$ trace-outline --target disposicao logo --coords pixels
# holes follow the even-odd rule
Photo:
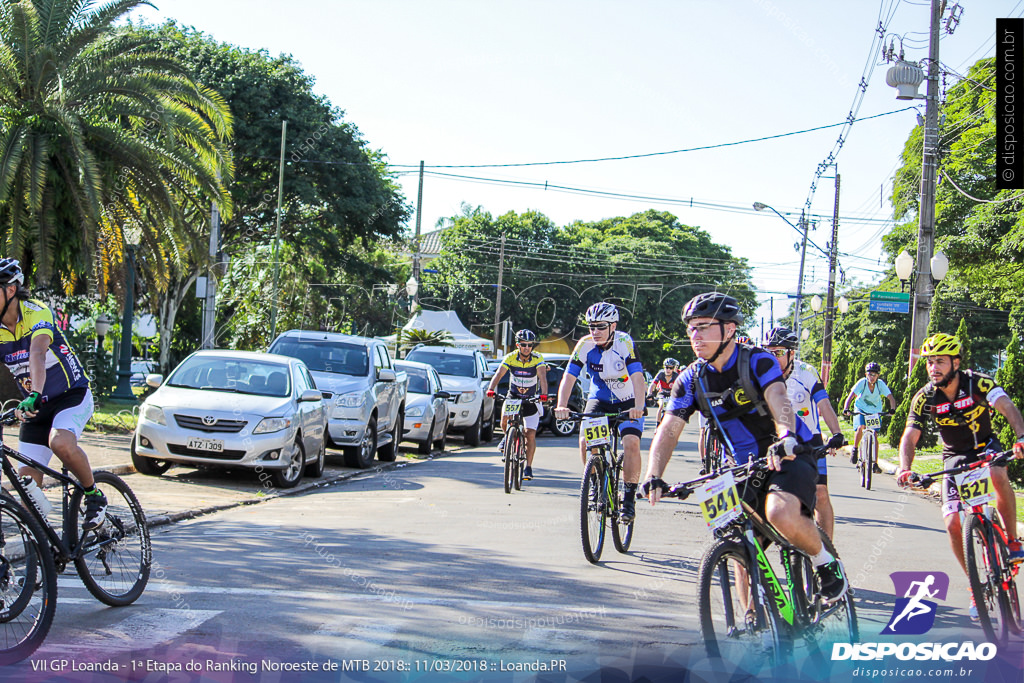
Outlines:
[[[924,634],[932,628],[935,620],[937,605],[932,599],[945,600],[949,585],[949,576],[942,572],[895,572],[889,575],[894,583],[896,595],[902,595],[902,598],[897,598],[892,617],[887,625],[880,633],[884,634],[915,635]]]

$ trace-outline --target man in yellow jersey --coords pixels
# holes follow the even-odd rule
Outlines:
[[[516,333],[517,350],[506,355],[488,386],[487,395],[494,396],[496,386],[507,371],[510,375],[508,397],[524,399],[538,396],[541,402],[548,400],[547,366],[542,355],[533,351],[537,341],[536,333],[524,328]],[[526,446],[527,464],[523,472],[523,480],[533,479],[532,464],[536,448],[536,434],[540,418],[543,414],[543,406],[529,402],[523,404],[522,412],[526,434]],[[505,431],[508,419],[506,415],[501,416],[501,429]],[[504,437],[498,447],[499,452],[504,452]]]

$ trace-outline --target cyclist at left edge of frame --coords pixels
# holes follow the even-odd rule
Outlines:
[[[21,452],[35,462],[46,466],[54,453],[64,463],[85,489],[86,510],[83,523],[83,531],[98,529],[104,523],[107,501],[103,493],[97,489],[88,457],[77,442],[93,412],[93,399],[84,367],[60,329],[55,326],[52,311],[40,301],[31,299],[29,291],[24,284],[24,274],[17,259],[3,258],[0,263],[0,353],[24,397],[15,411],[22,423],[19,436]],[[38,484],[42,484],[43,472],[28,466],[22,466],[18,474],[31,477]]]

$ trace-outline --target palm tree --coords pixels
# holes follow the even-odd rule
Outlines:
[[[431,346],[444,346],[449,347],[454,346],[454,340],[449,330],[429,330],[418,328],[411,328],[407,329],[403,328],[398,331],[396,338],[396,343],[399,349],[407,352],[417,345],[421,344]]]
[[[147,3],[141,0],[117,0],[98,6],[90,0],[0,0],[0,252],[23,259],[34,272],[36,285],[58,284],[69,293],[86,275],[97,274],[100,285],[122,267],[125,230],[142,230],[145,250],[155,256],[148,265],[158,271],[192,251],[198,236],[184,216],[206,212],[212,198],[224,213],[230,210],[230,197],[225,187],[234,172],[226,142],[231,132],[231,115],[224,100],[214,91],[194,83],[174,56],[157,51],[155,38],[115,28],[114,23],[132,9]]]

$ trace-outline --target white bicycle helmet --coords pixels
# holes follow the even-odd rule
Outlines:
[[[598,302],[589,307],[584,316],[586,323],[589,324],[599,322],[617,323],[619,319],[619,315],[616,306],[607,302]]]

